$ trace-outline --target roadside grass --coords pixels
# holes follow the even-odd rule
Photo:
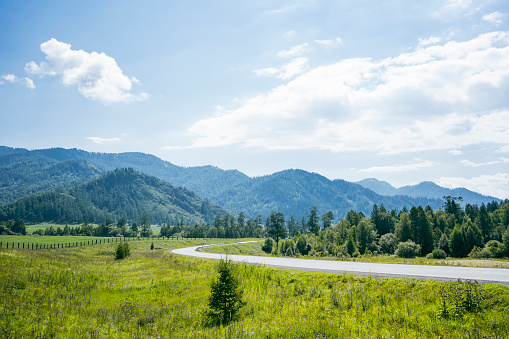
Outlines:
[[[132,254],[128,259],[113,260],[116,243],[56,250],[0,250],[0,338],[270,338],[500,338],[509,337],[509,287],[495,284],[474,285],[479,307],[470,312],[459,309],[455,297],[463,284],[422,280],[378,278],[339,274],[284,270],[254,265],[236,264],[237,272],[243,283],[245,306],[241,310],[239,318],[228,327],[212,326],[205,316],[210,288],[210,283],[215,276],[217,263],[213,261],[175,255],[169,252],[175,248],[201,245],[203,240],[150,240],[130,242]],[[226,240],[212,239],[204,243],[220,243]],[[154,250],[149,250],[152,242],[156,245]]]
[[[301,256],[297,258],[307,259],[330,260],[353,261],[359,262],[380,263],[423,265],[457,266],[468,267],[504,268],[509,268],[509,259],[484,259],[462,258],[430,259],[424,257],[408,258],[400,258],[393,255],[379,255],[363,256],[354,258],[336,257]],[[274,256],[283,257],[283,254],[268,254],[262,251],[263,241],[253,243],[235,244],[203,248],[202,251],[205,252],[221,254],[242,255],[269,256]]]

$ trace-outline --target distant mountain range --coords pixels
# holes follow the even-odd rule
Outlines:
[[[317,206],[321,214],[331,210],[337,218],[346,216],[347,212],[352,209],[369,215],[374,204],[383,204],[389,210],[428,204],[434,209],[442,208],[444,195],[462,196],[465,202],[478,204],[490,202],[497,199],[463,189],[449,190],[427,182],[414,186],[408,186],[407,190],[393,188],[390,184],[373,179],[367,179],[357,183],[348,182],[343,180],[330,180],[318,174],[300,170],[291,169],[264,176],[252,178],[236,170],[223,170],[213,166],[181,167],[162,160],[152,155],[141,153],[95,153],[74,149],[53,148],[33,151],[0,146],[0,205],[9,203],[38,192],[57,189],[65,189],[71,191],[77,186],[119,168],[130,168],[161,180],[174,186],[183,187],[210,201],[211,205],[216,204],[223,207],[222,212],[245,213],[248,218],[258,215],[265,217],[274,211],[283,212],[288,218],[291,214],[296,218],[306,217],[313,206]],[[156,208],[158,195],[150,197],[154,202],[151,208]],[[195,215],[196,218],[207,219],[202,216]],[[115,192],[121,192],[119,187]]]
[[[496,198],[482,195],[464,188],[459,188],[451,189],[442,187],[430,181],[425,181],[415,185],[404,186],[399,188],[395,188],[390,184],[384,181],[380,181],[373,178],[369,178],[360,181],[357,183],[381,195],[391,196],[402,195],[412,197],[425,197],[439,199],[445,196],[462,197],[464,200],[460,202],[463,206],[467,203],[481,205],[482,203],[486,204],[489,202],[501,200]]]

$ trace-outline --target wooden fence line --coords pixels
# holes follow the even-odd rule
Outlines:
[[[147,240],[164,240],[195,239],[193,240],[202,239],[211,239],[209,238],[202,238],[190,237],[178,236],[164,237],[166,236],[159,237],[155,238],[133,237],[118,237],[99,239],[95,239],[84,241],[68,243],[46,244],[42,244],[36,243],[34,248],[34,243],[27,243],[25,248],[25,242],[17,242],[17,247],[16,246],[16,242],[10,242],[13,244],[9,247],[9,242],[3,243],[3,241],[0,241],[0,249],[4,248],[9,249],[9,248],[13,249],[18,248],[16,249],[47,249],[72,248],[93,245],[110,243],[110,238],[112,243]],[[216,239],[224,239],[222,238],[213,238]]]

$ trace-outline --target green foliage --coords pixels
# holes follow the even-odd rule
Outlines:
[[[440,249],[434,249],[432,252],[432,257],[435,259],[445,259],[447,257],[447,253],[444,250]]]
[[[455,283],[443,286],[440,291],[441,307],[439,314],[441,317],[447,319],[451,316],[461,317],[464,313],[476,313],[482,311],[485,306],[486,308],[486,300],[488,296],[485,291],[482,290],[478,282],[470,280],[463,281],[459,280]]]
[[[267,220],[267,232],[269,236],[273,238],[276,242],[276,247],[278,248],[280,238],[283,239],[287,236],[288,232],[285,225],[286,223],[283,213],[279,212],[273,212]]]
[[[380,248],[380,251],[385,254],[394,254],[394,253],[396,249],[396,239],[394,234],[392,233],[387,233],[383,235],[380,238],[378,243]]]
[[[208,316],[215,322],[221,324],[227,324],[236,318],[238,311],[246,304],[243,300],[243,290],[233,264],[230,260],[226,259],[224,260],[220,260],[217,269],[218,276],[211,284],[211,293],[208,304],[209,308]]]
[[[271,254],[273,251],[274,244],[274,240],[270,237],[265,239],[264,244],[262,247],[262,250],[266,253]]]
[[[412,258],[420,254],[421,248],[421,246],[417,244],[410,240],[398,244],[395,254],[399,257],[408,258]]]
[[[115,254],[115,259],[123,259],[130,256],[131,255],[131,251],[128,242],[121,242],[123,243],[119,243],[116,249]]]

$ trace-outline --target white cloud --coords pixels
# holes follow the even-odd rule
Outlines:
[[[278,52],[278,57],[293,57],[302,53],[308,50],[309,45],[306,43],[298,45],[292,47],[292,48]]]
[[[15,83],[18,79],[16,75],[12,74],[5,74],[7,75],[2,75],[2,78],[7,81],[11,83]]]
[[[149,96],[145,93],[136,94],[131,93],[133,80],[125,75],[117,64],[115,59],[103,53],[99,53],[95,52],[89,53],[82,50],[72,50],[70,44],[59,42],[55,38],[41,44],[41,51],[46,54],[46,60],[38,64],[32,61],[26,64],[25,69],[29,75],[52,76],[61,75],[64,86],[77,86],[81,94],[89,99],[101,101],[106,104],[117,102],[129,102],[133,101],[146,100]],[[137,83],[137,79],[133,78],[135,83]]]
[[[272,76],[277,77],[281,79],[288,79],[302,73],[307,67],[307,59],[302,57],[295,59],[288,63],[280,67],[282,68],[262,68],[253,72],[258,76]]]
[[[424,39],[419,39],[419,45],[422,46],[434,45],[440,42],[442,40],[438,37],[432,36],[431,37]]]
[[[381,60],[363,59],[358,58],[342,60],[330,65],[313,68],[264,94],[249,99],[236,108],[219,110],[211,117],[198,121],[189,128],[189,134],[194,137],[194,147],[206,147],[235,144],[273,149],[324,149],[336,152],[365,150],[386,153],[416,152],[430,150],[456,150],[468,145],[483,143],[495,143],[502,147],[509,144],[509,99],[506,94],[509,90],[509,32],[492,32],[464,42],[451,41],[445,44],[418,48],[412,52]],[[285,74],[265,69],[266,74]]]
[[[492,165],[499,164],[506,161],[502,160],[499,160],[481,163],[475,163],[471,161],[467,160],[463,160],[459,162],[462,164],[468,167],[481,167],[488,166]]]
[[[483,16],[482,19],[494,25],[498,25],[497,26],[503,23],[502,19],[504,15],[498,12],[494,12]]]
[[[117,143],[121,141],[121,139],[119,138],[114,137],[112,138],[92,137],[87,137],[87,139],[92,141],[97,144],[110,143]]]
[[[457,156],[459,155],[463,155],[464,153],[463,151],[457,150],[451,150],[447,152],[449,153],[449,154]]]
[[[26,77],[24,78],[26,87],[30,89],[35,89],[35,86],[33,80],[29,78]]]
[[[360,170],[362,172],[373,172],[378,173],[385,172],[385,173],[404,172],[411,171],[434,166],[434,165],[431,161],[427,160],[424,161],[420,159],[414,159],[414,161],[406,164],[400,164],[388,166],[378,166]]]
[[[498,173],[494,175],[484,175],[473,177],[470,179],[459,177],[442,177],[435,181],[438,185],[449,188],[454,188],[463,187],[476,192],[489,196],[493,196],[500,199],[504,199],[509,198],[509,173]]]
[[[341,38],[337,38],[333,40],[315,40],[315,44],[316,43],[320,45],[329,46],[333,46],[338,44],[342,44],[342,40]]]

